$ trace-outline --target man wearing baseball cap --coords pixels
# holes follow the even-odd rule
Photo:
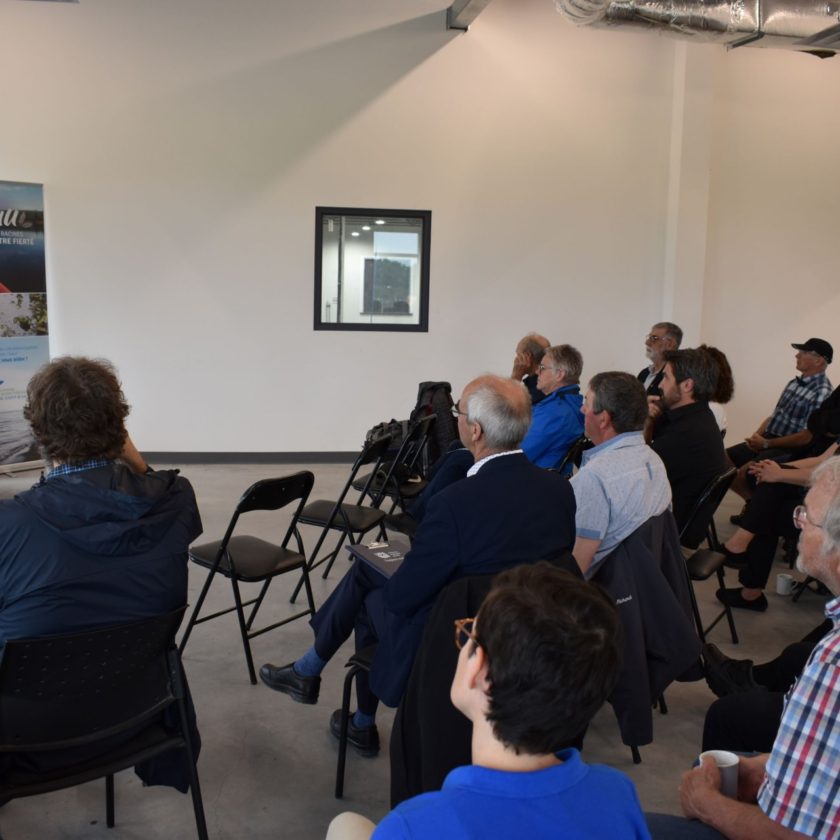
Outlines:
[[[833,349],[830,343],[822,339],[813,337],[802,343],[795,343],[791,345],[796,351],[796,368],[800,375],[790,381],[785,387],[771,415],[764,419],[755,432],[740,443],[727,449],[726,454],[733,465],[739,468],[739,474],[731,489],[748,499],[751,494],[743,467],[757,456],[778,461],[787,461],[795,454],[801,455],[802,449],[810,444],[812,435],[807,426],[809,416],[831,395],[832,386],[825,372],[827,365],[833,360]]]

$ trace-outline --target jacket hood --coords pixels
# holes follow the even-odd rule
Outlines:
[[[116,463],[107,467],[48,479],[16,497],[17,501],[26,507],[48,528],[58,533],[63,540],[88,553],[109,556],[129,556],[146,552],[158,545],[184,508],[183,493],[193,494],[190,485],[173,470],[158,471],[144,475],[138,475],[123,465]]]

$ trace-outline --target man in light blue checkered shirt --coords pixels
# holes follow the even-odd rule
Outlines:
[[[654,839],[683,840],[707,838],[791,838],[808,837],[830,840],[840,839],[840,631],[840,597],[836,597],[826,605],[826,614],[835,626],[815,647],[802,673],[787,695],[781,723],[771,753],[739,758],[738,800],[725,797],[720,790],[720,773],[711,757],[684,775],[679,791],[683,812],[699,822],[689,822],[673,816],[648,815],[648,824]],[[794,511],[794,521],[801,530],[797,569],[823,582],[833,592],[840,593],[840,457],[831,457],[816,470],[804,504]]]

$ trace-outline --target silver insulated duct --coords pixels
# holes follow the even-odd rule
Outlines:
[[[576,24],[603,27],[630,26],[658,29],[688,40],[722,43],[730,48],[749,45],[784,48],[807,52],[822,57],[830,57],[840,50],[840,0],[798,0],[794,2],[782,0],[675,0],[554,0],[557,9]]]

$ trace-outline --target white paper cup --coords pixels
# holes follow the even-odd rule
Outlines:
[[[790,574],[785,573],[781,573],[776,576],[776,593],[783,596],[791,595],[793,591],[795,583],[794,577]]]
[[[706,756],[713,758],[720,772],[721,780],[721,792],[726,796],[733,799],[737,799],[738,785],[738,772],[739,756],[732,752],[721,750],[709,750],[701,753],[699,759],[701,764]]]

